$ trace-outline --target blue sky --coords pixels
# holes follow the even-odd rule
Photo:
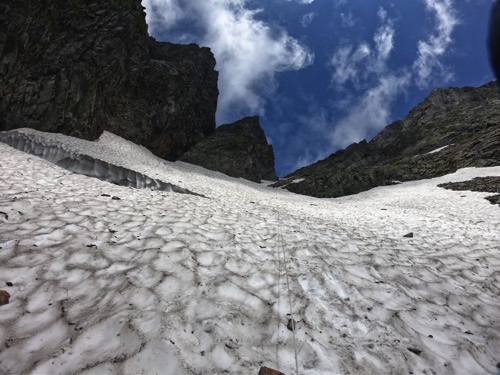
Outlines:
[[[478,86],[494,79],[489,66],[486,47],[486,33],[492,0],[188,0],[144,0],[150,33],[159,40],[180,43],[196,43],[211,48],[217,60],[217,69],[220,73],[217,124],[229,123],[249,115],[258,115],[275,152],[277,173],[281,176],[326,157],[337,150],[364,139],[370,139],[392,121],[405,117],[411,108],[420,102],[436,87],[455,86]]]

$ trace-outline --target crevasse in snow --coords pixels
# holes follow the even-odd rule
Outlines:
[[[164,191],[170,191],[187,194],[196,194],[186,189],[147,176],[136,171],[112,164],[72,150],[60,142],[54,142],[49,138],[43,137],[43,133],[25,129],[6,132],[0,132],[0,141],[22,151],[42,158],[74,173],[81,174],[122,186],[145,189]]]

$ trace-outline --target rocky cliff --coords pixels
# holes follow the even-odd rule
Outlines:
[[[500,165],[500,94],[497,84],[490,83],[478,88],[460,88],[438,89],[411,111],[405,119],[391,124],[369,142],[364,141],[337,152],[326,159],[297,171],[275,184],[297,193],[319,197],[335,197],[357,193],[378,186],[404,181],[435,177],[453,172],[460,168],[469,167],[483,167]]]
[[[268,144],[263,130],[260,125],[258,117],[248,117],[231,124],[223,125],[217,128],[214,134],[202,139],[179,159],[189,163],[199,165],[212,170],[219,171],[233,177],[240,177],[257,182],[264,180],[276,180],[274,165],[274,154],[272,146]]]
[[[169,160],[175,159],[205,135],[212,133],[215,128],[215,115],[218,92],[214,58],[209,49],[191,45],[185,46],[157,42],[148,36],[144,11],[140,0],[119,0],[97,1],[69,0],[65,1],[47,0],[34,1],[26,0],[0,0],[0,130],[28,127],[44,131],[61,133],[89,140],[97,139],[106,130],[145,146],[157,155]]]

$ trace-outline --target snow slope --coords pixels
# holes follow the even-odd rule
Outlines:
[[[324,200],[306,197],[232,178],[183,163],[169,163],[157,158],[142,148],[106,132],[96,143],[26,130],[27,135],[45,139],[46,145],[57,144],[112,165],[116,165],[205,196],[135,189],[76,174],[0,143],[0,288],[11,293],[10,304],[0,306],[0,373],[76,374],[257,374],[261,364],[290,374],[296,373],[293,333],[288,329],[290,304],[296,325],[295,344],[300,374],[477,374],[496,373],[500,350],[500,208],[483,199],[488,193],[458,192],[438,188],[436,184],[485,176],[500,176],[500,167],[462,170],[444,177],[379,188],[354,196]],[[412,231],[414,238],[402,237]]]

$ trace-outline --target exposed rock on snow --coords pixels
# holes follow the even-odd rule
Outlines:
[[[258,375],[286,375],[276,370],[265,367],[262,367],[259,372]]]
[[[448,183],[437,185],[446,189],[458,191],[467,191],[465,190],[473,191],[495,193],[500,193],[500,177],[492,176],[487,177],[477,178],[467,181],[458,182],[452,183]]]
[[[500,195],[492,195],[494,196],[489,196],[484,199],[486,199],[492,203],[492,204],[496,204],[500,205]]]
[[[0,305],[5,305],[9,303],[10,294],[6,291],[2,290],[0,290]]]
[[[440,184],[439,187],[452,190],[461,191],[467,190],[474,191],[496,193],[500,193],[500,177],[484,177],[482,178],[474,178],[473,180],[453,183]],[[489,203],[496,204],[500,204],[500,194],[496,194],[498,195],[488,196],[484,198],[491,202]]]
[[[470,192],[461,200],[454,199],[459,193],[437,187],[440,183],[465,181],[475,177],[500,176],[500,167],[464,169],[440,178],[377,188],[355,196],[320,200],[232,178],[191,165],[161,161],[146,150],[109,134],[94,143],[52,134],[45,136],[53,142],[60,142],[65,148],[170,183],[182,181],[182,186],[211,198],[168,192],[132,189],[76,174],[0,143],[0,211],[9,214],[9,221],[0,217],[0,283],[12,282],[10,303],[0,307],[0,373],[71,373],[88,375],[97,373],[236,374],[257,374],[262,364],[290,375],[295,373],[293,334],[287,328],[290,302],[296,325],[295,336],[300,374],[326,374],[495,374],[500,351],[499,289],[500,243],[500,210],[483,199],[488,193]],[[410,231],[418,233],[418,241],[401,238]],[[285,266],[290,284],[288,293]]]

